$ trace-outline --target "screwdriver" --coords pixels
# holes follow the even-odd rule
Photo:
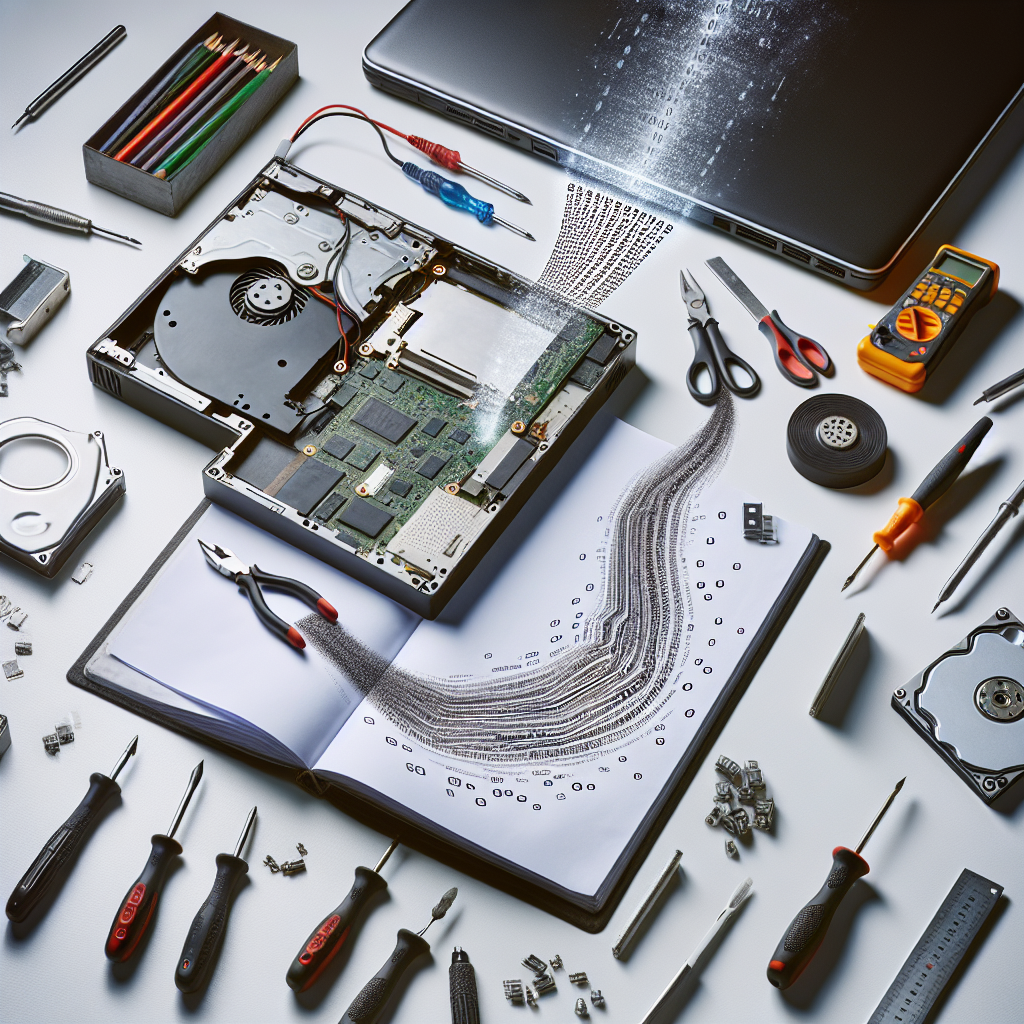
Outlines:
[[[339,906],[321,922],[309,936],[289,967],[286,977],[287,984],[297,992],[303,992],[313,984],[343,945],[371,897],[387,888],[387,882],[378,874],[399,844],[397,838],[391,844],[373,870],[357,865],[352,887],[349,893]]]
[[[235,848],[234,854],[218,854],[216,858],[217,874],[209,895],[195,916],[184,944],[175,972],[175,984],[181,992],[190,993],[196,991],[204,985],[224,936],[233,890],[237,882],[248,869],[248,865],[240,856],[257,815],[257,809],[254,805],[248,816]]]
[[[139,877],[128,891],[110,928],[105,948],[107,958],[115,962],[124,962],[131,957],[147,929],[169,869],[175,858],[182,853],[182,846],[173,838],[203,774],[204,761],[201,761],[193,770],[188,785],[166,834],[156,834],[151,837],[152,852]]]
[[[893,549],[896,539],[910,526],[920,520],[925,510],[946,492],[963,471],[982,440],[992,426],[992,419],[983,416],[968,432],[937,464],[910,498],[898,498],[898,508],[884,528],[873,534],[874,546],[842,586],[841,591],[845,591],[853,582],[872,556],[880,547],[887,553]]]
[[[401,166],[403,172],[412,179],[419,182],[425,190],[441,199],[448,206],[471,213],[482,223],[486,225],[496,223],[528,240],[536,240],[532,234],[521,228],[494,215],[494,208],[492,204],[479,200],[469,194],[462,185],[445,178],[436,172],[422,168],[410,161],[406,161]]]
[[[832,868],[822,888],[801,910],[793,920],[776,949],[767,969],[767,976],[772,985],[780,989],[789,987],[810,962],[823,940],[835,911],[855,881],[869,872],[869,864],[859,855],[906,781],[905,777],[897,783],[854,851],[841,846],[834,848]]]
[[[384,965],[357,995],[341,1020],[340,1024],[376,1024],[386,1004],[393,993],[403,973],[417,957],[429,952],[431,946],[421,937],[434,921],[443,918],[452,905],[458,893],[454,887],[445,892],[431,913],[431,919],[420,932],[414,933],[404,928],[398,930],[396,947]]]
[[[42,899],[65,865],[70,863],[84,845],[101,810],[112,797],[119,795],[121,791],[115,780],[129,759],[137,751],[138,739],[136,735],[119,758],[109,777],[97,772],[90,775],[90,788],[76,809],[48,841],[13,891],[7,903],[6,912],[9,919],[17,924],[23,922]]]
[[[5,193],[0,193],[0,210],[20,214],[30,219],[49,225],[79,232],[87,235],[97,233],[141,246],[141,242],[129,236],[120,234],[98,227],[90,220],[73,213],[35,201],[27,200]]]

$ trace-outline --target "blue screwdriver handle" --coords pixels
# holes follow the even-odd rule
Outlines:
[[[461,185],[448,179],[433,171],[422,168],[408,160],[402,166],[403,172],[412,179],[420,183],[425,190],[438,197],[448,206],[471,213],[483,224],[488,225],[492,223],[494,211],[493,205],[475,198]]]

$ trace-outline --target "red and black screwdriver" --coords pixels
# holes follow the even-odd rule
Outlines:
[[[293,960],[286,975],[287,984],[297,992],[303,992],[313,984],[343,945],[355,926],[371,897],[387,888],[387,883],[379,873],[398,845],[396,838],[372,870],[362,866],[356,866],[353,885],[348,895],[336,909],[323,920],[309,936],[302,948]]]
[[[105,946],[106,957],[115,962],[124,962],[132,956],[149,925],[168,871],[176,857],[182,853],[182,846],[173,838],[203,774],[204,761],[200,761],[192,772],[188,785],[166,834],[156,834],[151,837],[152,851],[139,877],[128,891],[112,923]]]
[[[825,883],[820,890],[801,910],[793,920],[776,949],[767,969],[767,976],[772,985],[780,989],[788,988],[806,967],[820,947],[836,910],[855,881],[869,872],[869,864],[859,855],[905,782],[904,777],[896,785],[854,851],[841,846],[833,849],[833,865]]]
[[[221,853],[216,856],[217,874],[209,895],[194,918],[180,955],[175,972],[175,984],[182,992],[189,993],[197,991],[205,984],[223,939],[231,904],[232,893],[238,881],[248,870],[247,862],[240,857],[257,814],[255,805],[248,816],[235,848],[234,854]]]
[[[135,736],[116,763],[109,777],[97,772],[90,775],[90,787],[82,801],[58,830],[54,833],[35,859],[10,896],[6,908],[7,917],[16,924],[24,922],[70,863],[78,854],[88,838],[102,808],[121,791],[115,780],[129,759],[136,752],[139,737]]]

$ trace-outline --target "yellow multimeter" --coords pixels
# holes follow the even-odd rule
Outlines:
[[[935,367],[965,327],[973,313],[990,301],[998,289],[999,267],[994,263],[949,245],[943,245],[927,268],[857,347],[858,362],[865,371],[907,392],[914,393],[923,387],[927,373]]]

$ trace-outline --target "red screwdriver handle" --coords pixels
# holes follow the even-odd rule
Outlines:
[[[320,923],[309,936],[289,967],[286,977],[287,984],[296,992],[303,992],[312,985],[344,944],[371,897],[387,888],[387,883],[376,871],[360,866],[355,869],[355,878],[350,892],[340,905]]]
[[[868,873],[869,867],[864,859],[848,848],[838,847],[833,850],[833,863],[831,872],[822,888],[802,909],[793,920],[774,953],[767,970],[767,976],[772,985],[780,989],[788,988],[806,967],[822,943],[836,909],[856,880]]]
[[[105,955],[113,962],[124,962],[131,957],[143,936],[150,922],[169,869],[175,858],[182,853],[182,847],[177,841],[167,835],[157,834],[152,836],[152,849],[151,854],[140,876],[128,891],[112,923],[105,946]]]

